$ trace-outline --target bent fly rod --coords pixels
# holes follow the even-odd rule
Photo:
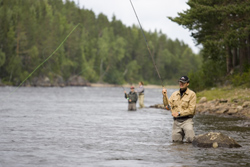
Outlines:
[[[135,9],[131,0],[130,1],[131,5],[134,11],[135,15],[137,19],[142,33],[147,46],[148,51],[152,59],[153,64],[160,80],[161,80],[162,86],[163,87],[164,87],[163,82],[157,67],[154,59],[150,50],[146,37],[144,33],[140,22]]]

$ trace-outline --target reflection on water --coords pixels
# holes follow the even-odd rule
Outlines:
[[[122,88],[87,88],[77,87],[55,88],[21,88],[8,97],[9,93],[15,88],[7,87],[0,87],[0,93],[1,104],[0,107],[0,130],[1,134],[0,143],[0,167],[10,167],[21,166],[25,167],[44,166],[48,167],[61,166],[69,167],[86,166],[216,166],[250,166],[249,160],[250,146],[249,142],[250,136],[250,127],[241,127],[246,124],[246,120],[204,115],[198,115],[194,118],[196,135],[212,131],[221,132],[233,138],[243,147],[235,149],[217,148],[219,149],[206,149],[194,147],[190,144],[176,144],[171,142],[172,119],[170,113],[166,110],[149,108],[139,109],[134,112],[127,111],[127,102],[124,97]],[[162,103],[161,89],[147,89],[145,96],[145,106]],[[174,90],[169,90],[170,95]]]

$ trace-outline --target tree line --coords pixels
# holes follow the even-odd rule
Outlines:
[[[121,21],[116,19],[115,14],[110,21],[105,14],[101,13],[97,15],[91,10],[86,9],[69,0],[9,0],[0,0],[0,81],[5,84],[10,85],[18,85],[42,62],[51,55],[71,30],[79,23],[81,23],[68,38],[54,55],[35,72],[28,80],[31,82],[33,78],[48,77],[52,83],[59,75],[66,81],[72,76],[81,76],[90,82],[102,82],[115,84],[132,83],[136,83],[141,80],[146,83],[157,84],[161,83],[155,70],[149,54],[142,34],[138,25],[126,26]],[[160,31],[144,31],[146,37],[160,74],[166,84],[177,84],[178,78],[182,75],[186,75],[191,71],[196,71],[201,65],[201,57],[193,52],[189,46],[182,41],[178,40],[172,40]]]
[[[249,16],[250,8],[250,1],[248,0],[195,0],[189,0],[187,3],[190,8],[182,13],[178,13],[178,17],[173,18],[169,16],[169,19],[188,29],[192,32],[192,37],[196,40],[197,44],[201,44],[204,48],[201,52],[203,59],[202,68],[196,72],[189,74],[195,83],[193,85],[196,89],[201,90],[207,87],[211,87],[217,84],[225,84],[225,80],[229,83],[231,83],[236,86],[245,86],[250,87],[250,14]]]

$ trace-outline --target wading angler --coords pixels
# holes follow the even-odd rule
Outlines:
[[[130,87],[130,91],[127,95],[126,91],[124,91],[125,95],[125,97],[128,101],[128,110],[131,111],[135,111],[136,109],[136,103],[138,99],[137,93],[134,91],[134,87],[132,86]]]
[[[188,88],[189,84],[189,78],[186,76],[182,76],[179,80],[179,85],[180,89],[179,90],[174,92],[168,100],[167,93],[167,91],[164,87],[162,91],[163,96],[163,100],[164,106],[166,106],[167,110],[171,110],[174,122],[173,121],[172,136],[172,141],[175,142],[182,142],[185,138],[185,142],[189,142],[189,143],[193,141],[195,134],[193,128],[193,118],[195,114],[196,100],[196,96],[195,92],[194,92]]]

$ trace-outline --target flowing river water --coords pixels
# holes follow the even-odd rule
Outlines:
[[[216,132],[221,132],[235,139],[243,147],[234,149],[225,148],[209,149],[194,147],[190,144],[179,144],[171,142],[171,133],[173,120],[169,111],[161,109],[149,108],[150,105],[158,104],[162,103],[162,98],[161,89],[146,89],[145,94],[145,104],[146,108],[131,112],[127,110],[127,102],[124,96],[122,87],[102,88],[95,87],[33,88],[24,88],[22,87],[15,91],[15,87],[0,87],[0,167],[69,167],[96,166],[100,167],[117,166],[131,166],[136,167],[147,166],[166,167],[170,166],[179,167],[199,166],[203,167],[214,166],[250,166],[250,129],[248,120],[236,118],[197,114],[194,119],[196,135],[206,133],[211,131]],[[174,89],[170,89],[167,94],[171,95]]]

